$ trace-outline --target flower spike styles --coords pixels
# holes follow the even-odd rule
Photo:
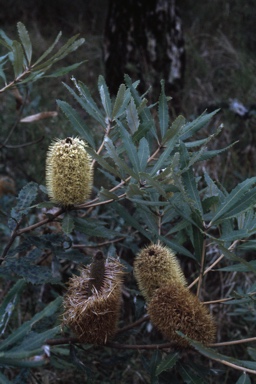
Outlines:
[[[171,281],[176,281],[184,286],[186,285],[186,281],[177,259],[173,251],[161,245],[151,244],[151,245],[141,250],[134,260],[134,274],[141,292],[147,301],[150,301],[155,290],[161,286]]]
[[[76,335],[80,342],[99,345],[104,344],[115,336],[116,331],[121,308],[122,294],[123,269],[121,264],[117,260],[111,259],[106,261],[102,253],[98,251],[92,262],[89,266],[85,267],[80,270],[80,276],[72,277],[69,282],[68,290],[63,303],[64,307],[63,324],[68,326]]]
[[[49,198],[58,203],[65,206],[82,203],[90,196],[92,185],[92,162],[90,157],[86,150],[87,145],[84,141],[77,138],[69,137],[63,140],[57,140],[50,145],[46,159],[46,185],[48,192]]]
[[[181,284],[176,282],[172,282],[157,289],[153,297],[148,306],[148,314],[153,325],[163,334],[165,338],[176,343],[180,347],[188,347],[190,343],[175,332],[179,331],[190,338],[203,344],[207,345],[215,341],[216,333],[216,326],[212,317],[205,306],[202,304],[194,294]]]

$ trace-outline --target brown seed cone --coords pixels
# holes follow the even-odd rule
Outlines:
[[[113,259],[105,262],[105,274],[101,288],[98,291],[95,287],[89,288],[91,280],[91,268],[92,264],[81,269],[80,276],[75,276],[70,279],[67,293],[64,298],[64,307],[63,324],[69,326],[76,335],[80,342],[99,345],[104,344],[115,335],[121,308],[123,271],[120,263]]]
[[[69,137],[63,140],[57,140],[50,145],[46,159],[46,185],[50,199],[64,206],[82,203],[90,196],[92,185],[92,162],[90,157],[86,150],[87,145],[84,141],[77,138]]]
[[[172,281],[180,282],[182,285],[186,285],[186,281],[177,259],[173,251],[160,245],[151,244],[151,245],[141,250],[134,260],[134,274],[141,292],[147,301],[150,301],[156,289],[165,284]]]
[[[158,289],[153,296],[153,297],[148,306],[148,313],[152,323],[164,336],[168,340],[176,342],[179,347],[189,347],[189,342],[177,334],[176,331],[180,331],[190,338],[206,345],[214,342],[216,334],[216,327],[212,317],[205,306],[200,302],[196,296],[180,283],[172,282]]]

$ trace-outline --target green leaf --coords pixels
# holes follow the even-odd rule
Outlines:
[[[161,137],[163,139],[165,137],[169,122],[169,115],[168,110],[167,99],[165,94],[165,90],[164,88],[165,84],[164,80],[161,80],[161,93],[159,98],[158,113],[160,129]]]
[[[126,90],[126,86],[123,84],[121,84],[118,90],[118,91],[113,108],[112,117],[113,121],[116,117],[118,117],[119,114],[124,101],[124,98]]]
[[[87,148],[87,151],[91,156],[94,159],[105,169],[113,175],[117,176],[117,177],[121,178],[121,175],[117,167],[115,168],[110,165],[104,158],[96,153],[93,149],[89,148]]]
[[[32,204],[32,202],[36,199],[38,192],[38,184],[34,182],[30,182],[21,189],[17,198],[17,203],[15,207],[11,209],[11,218],[9,222],[9,226],[12,230],[15,226],[16,222],[20,220],[22,216],[28,213],[28,210]]]
[[[28,66],[30,66],[31,62],[32,54],[32,46],[28,32],[26,28],[23,23],[19,22],[18,21],[17,26],[18,32],[20,40],[24,49],[24,50],[26,57]]]
[[[127,165],[125,161],[119,157],[119,156],[116,150],[112,141],[109,137],[106,137],[104,142],[106,150],[107,150],[108,154],[112,159],[117,167],[119,167],[120,171],[127,174],[127,175],[131,176],[137,180],[139,180],[139,178],[137,174],[129,167]]]
[[[107,116],[110,120],[112,117],[112,105],[108,88],[105,81],[104,77],[101,74],[98,79],[98,87],[101,99],[102,104],[106,113]]]
[[[33,66],[34,71],[37,67],[36,66],[46,58],[52,51],[59,41],[62,35],[62,32],[59,32],[59,33],[55,39],[53,43],[39,58],[33,65]]]
[[[12,47],[13,41],[8,37],[4,31],[0,29],[0,37],[1,35],[0,44],[1,44],[6,47],[9,51],[12,51]]]
[[[110,238],[108,239],[118,236],[120,236],[120,233],[113,230],[111,230],[101,224],[96,220],[90,219],[74,218],[75,228],[75,230],[85,234],[89,236],[92,236],[106,238]]]
[[[102,186],[99,193],[99,197],[100,201],[113,200],[118,200],[118,196],[115,194],[111,192],[103,187]]]
[[[94,149],[95,147],[94,139],[91,133],[89,128],[84,121],[80,116],[75,109],[74,109],[66,102],[60,100],[56,100],[58,105],[67,117],[71,124],[74,129],[75,129],[82,139],[86,140]]]
[[[184,383],[189,384],[203,384],[207,382],[203,381],[202,382],[202,377],[200,377],[192,371],[189,365],[185,365],[180,363],[179,366],[179,372],[182,378]]]
[[[65,234],[68,235],[74,230],[74,219],[72,215],[67,213],[66,213],[62,221],[62,229]]]
[[[177,241],[171,240],[163,236],[158,236],[159,240],[161,240],[162,243],[166,245],[172,249],[176,252],[180,254],[191,258],[195,260],[197,260],[196,259],[192,253],[184,247],[176,242]]]
[[[6,339],[1,342],[0,347],[0,351],[4,351],[9,347],[16,344],[17,343],[27,335],[31,330],[32,326],[42,319],[46,317],[49,317],[53,315],[59,308],[62,302],[62,298],[58,297],[44,308],[42,311],[37,314],[30,320],[22,324],[18,329],[14,330],[10,336]]]
[[[256,362],[241,360],[224,355],[221,354],[217,352],[213,349],[208,347],[203,346],[202,344],[196,341],[194,341],[186,337],[186,338],[189,342],[198,352],[207,357],[211,359],[222,361],[225,361],[240,367],[249,368],[247,369],[255,370],[255,374],[256,372]],[[184,336],[181,332],[177,332],[180,336]]]
[[[0,384],[13,384],[13,382],[9,381],[7,377],[2,373],[0,371]]]
[[[252,263],[248,262],[242,258],[238,256],[234,253],[230,251],[226,248],[220,244],[219,243],[219,247],[222,252],[224,255],[224,256],[233,261],[235,261],[239,262],[246,267],[247,267],[247,269],[256,274],[256,269]],[[218,241],[217,241],[218,243],[220,242]]]
[[[25,285],[25,280],[21,279],[15,283],[15,284],[9,291],[5,296],[1,304],[0,309],[0,334],[3,335],[5,331],[7,325],[14,310],[15,309],[19,299],[19,297]]]
[[[179,358],[179,353],[175,352],[176,353],[171,353],[164,359],[158,365],[156,369],[156,374],[157,376],[161,374],[163,372],[167,370],[168,370],[172,369],[175,365]]]
[[[63,76],[72,71],[73,71],[86,62],[88,60],[85,60],[78,63],[76,63],[66,67],[63,67],[53,72],[49,75],[43,76],[46,78],[54,78],[58,77]]]
[[[127,122],[132,134],[134,134],[138,129],[140,123],[138,114],[136,106],[133,98],[131,98],[131,100],[127,108],[126,109],[126,118]]]
[[[166,193],[164,189],[162,187],[158,180],[156,180],[148,174],[143,172],[141,172],[140,175],[141,180],[145,180],[147,182],[147,186],[153,186],[158,193],[163,196],[166,197]]]
[[[204,113],[196,119],[184,125],[182,129],[181,128],[180,139],[183,141],[189,138],[196,132],[206,125],[217,112],[219,112],[219,108],[218,110],[212,112],[208,114]]]
[[[246,374],[248,373],[243,372],[243,373],[240,377],[235,384],[251,384],[251,382],[250,377]]]
[[[73,79],[80,96],[77,95],[72,88],[70,88],[67,84],[63,83],[64,85],[75,99],[89,115],[99,122],[101,126],[105,128],[106,127],[106,123],[104,117],[93,99],[89,90],[84,84],[80,82],[76,83],[77,82]]]
[[[17,41],[13,41],[12,47],[13,55],[12,59],[12,63],[14,70],[15,79],[18,79],[21,74],[23,73],[24,69],[24,57],[23,50],[21,44]]]
[[[133,143],[131,136],[120,121],[117,121],[118,126],[119,128],[119,132],[122,139],[122,142],[123,144],[129,159],[133,167],[134,173],[135,171],[137,175],[140,171],[139,164],[139,159],[135,145]]]
[[[163,138],[162,143],[164,144],[175,137],[178,137],[182,128],[185,124],[185,119],[183,116],[179,115],[174,121],[171,126],[166,132],[165,136]]]
[[[256,188],[251,189],[252,185],[256,184],[256,176],[248,179],[237,185],[225,199],[216,211],[214,216],[211,221],[210,225],[218,221],[230,218],[235,216],[249,209],[252,205],[256,203]]]
[[[139,170],[140,168],[141,172],[144,172],[147,166],[148,161],[150,156],[150,153],[149,144],[146,138],[142,138],[139,142],[138,152],[139,164]]]

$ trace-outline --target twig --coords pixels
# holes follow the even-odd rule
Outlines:
[[[201,262],[200,271],[198,279],[197,293],[197,297],[199,297],[202,281],[204,275],[204,271],[205,255],[206,243],[206,239],[204,239],[203,244],[203,246],[201,258]]]
[[[232,345],[247,343],[252,342],[256,342],[256,337],[254,337],[245,339],[230,341],[226,342],[216,343],[209,344],[210,347],[218,347]]]
[[[128,326],[124,326],[124,327],[117,330],[117,334],[124,332],[133,328],[148,320],[149,320],[149,315],[146,315],[144,316],[138,320],[132,323],[127,325]]]
[[[12,245],[14,241],[17,236],[19,226],[21,225],[22,219],[20,219],[16,224],[15,228],[14,229],[6,246],[3,251],[1,258],[1,261],[3,261],[8,252]]]

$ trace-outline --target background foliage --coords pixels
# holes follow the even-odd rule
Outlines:
[[[169,102],[162,82],[162,91],[154,106],[148,106],[145,98],[138,94],[135,84],[127,76],[115,99],[110,98],[99,64],[100,37],[89,35],[86,44],[69,57],[73,43],[77,48],[83,40],[66,38],[64,43],[65,67],[74,64],[77,52],[83,50],[77,62],[90,61],[79,68],[76,64],[71,68],[80,81],[72,80],[57,64],[55,76],[60,76],[65,83],[63,87],[59,78],[42,78],[54,74],[54,68],[40,68],[40,79],[31,77],[27,83],[19,84],[14,93],[5,91],[1,96],[1,144],[12,132],[11,139],[1,149],[3,175],[7,174],[15,180],[18,197],[6,194],[1,197],[2,299],[0,313],[2,337],[0,358],[2,382],[43,382],[45,377],[53,382],[61,378],[63,383],[75,380],[93,382],[190,383],[219,381],[252,383],[255,369],[255,350],[252,344],[225,344],[208,349],[191,341],[197,351],[155,350],[154,345],[163,342],[161,336],[142,318],[145,314],[144,302],[138,291],[132,273],[132,261],[139,248],[151,241],[161,241],[176,250],[192,290],[205,302],[210,301],[210,307],[218,325],[218,342],[247,339],[255,335],[255,261],[255,212],[255,177],[254,164],[250,156],[255,142],[244,139],[252,136],[253,117],[245,122],[227,110],[200,115],[200,110],[206,106],[214,106],[234,95],[248,106],[254,98],[255,87],[252,78],[253,65],[249,21],[246,27],[234,17],[234,28],[249,38],[239,40],[237,34],[232,35],[225,22],[232,11],[238,16],[239,2],[226,3],[226,13],[220,3],[219,17],[210,21],[211,5],[195,10],[187,1],[190,12],[184,13],[184,19],[191,28],[193,39],[187,37],[188,67],[183,112],[187,119],[181,116],[170,120],[168,112]],[[127,270],[125,285],[123,312],[120,324],[121,331],[115,341],[120,346],[112,344],[105,348],[66,343],[69,333],[60,334],[61,297],[65,291],[65,283],[72,273],[76,273],[78,264],[90,262],[92,254],[100,247],[109,256],[120,256]],[[52,137],[72,135],[78,135],[88,141],[95,164],[95,181],[92,199],[70,211],[65,211],[48,202],[44,185],[44,165],[45,151]],[[20,23],[18,38],[16,31],[9,31],[17,43],[7,46],[5,41],[1,64],[8,84],[21,75],[30,58],[27,34]],[[47,119],[34,120],[30,123],[21,123],[21,119],[45,111],[58,111]],[[76,33],[78,26],[69,19],[69,24],[62,19],[65,34]],[[59,341],[48,350],[41,347],[57,336],[64,337],[64,345]],[[32,43],[33,49],[32,64],[44,53]],[[200,22],[203,18],[210,34],[200,35]],[[241,126],[248,135],[236,145],[227,147],[241,136]],[[216,30],[216,24],[221,30],[214,41],[210,30]],[[88,7],[94,15],[100,1]],[[23,50],[22,63],[14,54]],[[101,25],[95,15],[95,31]],[[42,38],[45,44],[49,37],[49,30]],[[47,8],[42,8],[41,17],[47,16]],[[99,63],[91,72],[95,57]],[[230,42],[240,48],[231,50]],[[55,52],[62,48],[57,42]],[[128,327],[139,319],[137,326]],[[150,348],[138,348],[142,343]],[[225,361],[228,365],[219,364],[220,359]],[[49,47],[55,39],[50,36]],[[242,9],[250,16],[249,8]],[[34,28],[39,33],[39,22]],[[51,57],[49,66],[55,62]],[[22,105],[18,101],[21,95]],[[220,167],[225,162],[226,168]]]

